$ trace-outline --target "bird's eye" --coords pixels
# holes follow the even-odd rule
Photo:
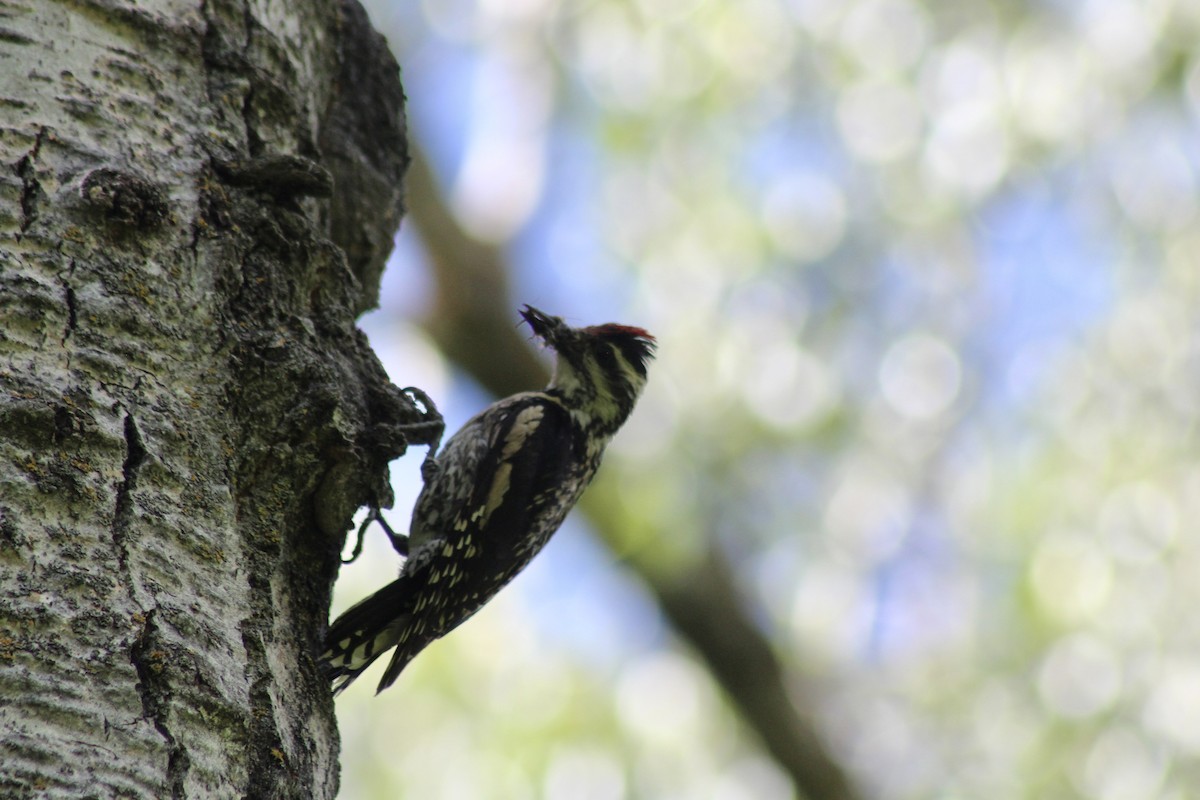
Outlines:
[[[616,364],[615,356],[614,352],[610,346],[604,344],[597,353],[597,360],[601,367],[607,369],[611,369],[615,368]]]

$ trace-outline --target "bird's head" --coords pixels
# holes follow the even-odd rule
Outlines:
[[[534,333],[558,353],[554,376],[549,387],[563,398],[575,418],[585,426],[597,425],[606,430],[615,432],[628,416],[646,382],[649,361],[653,358],[656,345],[655,338],[643,329],[612,323],[579,328],[570,327],[561,319],[527,305],[520,312]]]

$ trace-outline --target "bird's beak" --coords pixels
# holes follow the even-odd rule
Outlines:
[[[519,312],[534,334],[551,346],[558,344],[563,338],[569,328],[562,319],[545,313],[529,305],[525,305]]]

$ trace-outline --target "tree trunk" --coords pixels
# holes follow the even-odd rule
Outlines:
[[[314,664],[345,530],[357,506],[390,502],[386,463],[428,436],[417,409],[386,377],[353,320],[376,301],[379,276],[401,213],[399,187],[406,160],[399,70],[354,0],[257,3],[217,0],[196,4],[157,0],[13,0],[0,13],[0,262],[0,745],[0,797],[333,798],[337,787],[337,736],[329,690]]]

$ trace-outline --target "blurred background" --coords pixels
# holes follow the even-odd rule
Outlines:
[[[648,390],[581,507],[533,565],[479,615],[422,654],[385,695],[373,697],[378,667],[339,699],[344,798],[615,800],[1003,799],[1183,800],[1200,787],[1200,547],[1191,520],[1200,519],[1197,168],[1200,163],[1200,1],[920,2],[916,0],[366,0],[402,66],[415,153],[406,217],[378,309],[361,323],[396,383],[427,389],[454,429],[498,394],[540,386],[549,361],[515,323],[525,301],[580,324],[616,321],[647,327],[661,343]],[[399,562],[376,531],[362,560],[342,570],[335,613],[392,579]],[[397,499],[391,522],[403,531],[419,484],[419,451],[393,465]]]

